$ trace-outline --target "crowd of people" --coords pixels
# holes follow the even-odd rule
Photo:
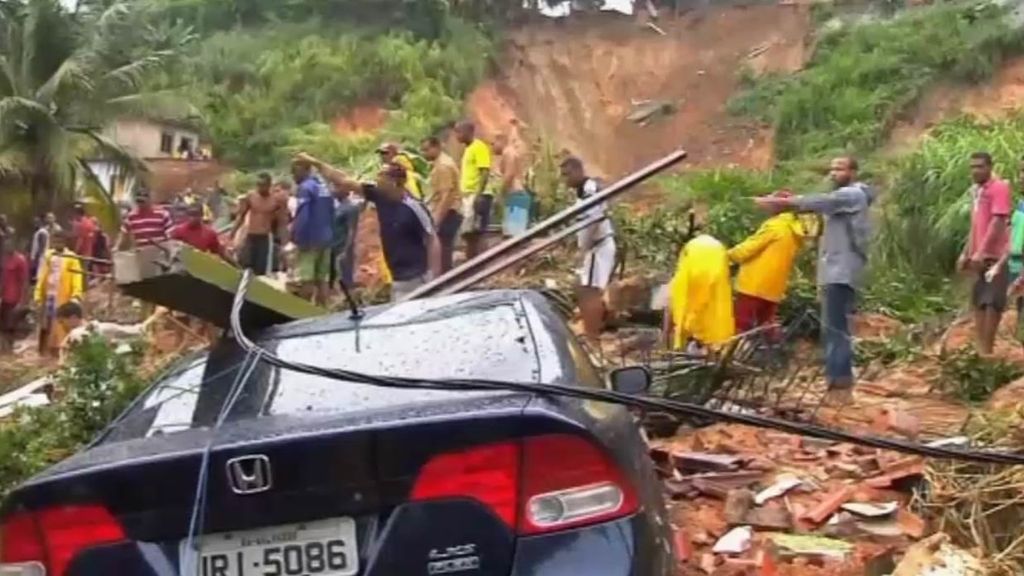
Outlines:
[[[324,306],[338,283],[347,288],[354,282],[355,246],[360,215],[366,205],[374,205],[393,300],[400,300],[453,267],[456,243],[464,239],[467,259],[482,251],[481,238],[491,225],[496,198],[525,190],[523,153],[503,135],[489,143],[477,137],[472,122],[460,122],[454,130],[463,152],[458,162],[447,153],[440,136],[423,139],[420,151],[431,167],[428,176],[419,178],[408,155],[395,143],[379,146],[380,166],[373,181],[362,181],[305,152],[294,156],[290,181],[274,181],[268,173],[260,174],[255,188],[239,198],[226,243],[213,224],[220,210],[195,197],[178,198],[170,210],[155,205],[145,187],[134,190],[134,207],[126,214],[115,248],[128,250],[175,239],[265,276],[291,269],[298,293]],[[705,353],[719,349],[739,336],[757,332],[769,339],[778,339],[776,313],[787,292],[790,275],[808,232],[798,213],[816,213],[823,222],[817,265],[825,371],[830,396],[848,399],[855,384],[850,320],[868,261],[874,190],[858,179],[858,160],[845,155],[830,162],[831,192],[798,196],[785,189],[754,200],[769,216],[751,236],[729,248],[708,234],[698,234],[682,247],[668,291],[664,330],[667,347]],[[38,313],[40,352],[53,354],[61,340],[61,317],[81,324],[80,298],[89,278],[109,275],[109,244],[98,222],[78,203],[66,232],[49,213],[38,219],[27,256],[18,250],[14,231],[0,214],[0,329],[0,351],[10,352],[24,303],[32,300]],[[971,298],[979,351],[991,354],[999,321],[1011,296],[1024,311],[1024,201],[1014,207],[1009,184],[994,175],[991,155],[976,152],[971,159],[972,225],[957,267],[975,276]],[[578,303],[585,338],[598,345],[606,316],[605,296],[616,262],[615,231],[604,202],[590,199],[602,189],[602,183],[588,174],[581,159],[565,155],[560,164],[561,178],[578,203],[588,203],[578,219],[588,223],[578,233],[579,272]]]
[[[871,230],[870,209],[875,199],[875,190],[857,179],[858,162],[850,156],[833,159],[829,173],[834,187],[828,193],[795,196],[785,189],[755,200],[758,206],[772,215],[753,235],[730,249],[708,234],[697,235],[682,248],[670,287],[664,329],[668,347],[696,351],[720,350],[738,336],[757,332],[768,339],[778,338],[776,314],[779,303],[784,299],[794,263],[807,232],[796,214],[813,213],[823,217],[823,234],[818,242],[817,281],[821,303],[821,330],[828,400],[839,404],[850,400],[854,386],[853,351],[850,321],[868,261]],[[971,215],[967,237],[957,264],[958,270],[971,276],[970,308],[973,314],[977,349],[982,356],[992,354],[1002,315],[1012,299],[1018,311],[1018,337],[1024,337],[1024,199],[1014,206],[1010,184],[995,175],[992,156],[984,151],[971,155]],[[739,268],[734,282],[730,275],[731,267]],[[1018,169],[1024,182],[1024,157]]]
[[[491,225],[495,194],[522,191],[525,177],[518,148],[501,135],[490,144],[477,137],[472,122],[461,122],[454,131],[465,148],[459,163],[446,153],[439,137],[426,138],[420,150],[431,166],[428,178],[418,176],[409,155],[397,144],[386,143],[377,148],[381,166],[373,182],[358,182],[318,159],[301,153],[292,164],[292,180],[274,182],[269,174],[260,174],[256,186],[234,203],[220,185],[200,196],[187,189],[164,205],[157,205],[144,185],[133,190],[131,206],[122,206],[122,225],[113,244],[84,204],[74,204],[68,226],[61,226],[52,212],[38,218],[24,252],[4,215],[0,221],[0,352],[11,352],[28,315],[35,310],[40,354],[56,356],[75,318],[81,318],[81,298],[90,281],[110,277],[112,250],[134,249],[175,239],[265,276],[290,271],[296,281],[297,291],[319,305],[325,304],[334,289],[354,285],[356,236],[361,212],[369,204],[376,206],[387,276],[396,301],[453,266],[456,243],[463,237],[468,255],[478,254],[482,235]]]

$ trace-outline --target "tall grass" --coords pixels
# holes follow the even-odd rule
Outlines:
[[[925,89],[942,77],[975,82],[988,77],[1005,54],[1021,49],[1022,32],[1012,26],[1005,8],[989,2],[959,2],[908,11],[891,20],[848,25],[824,34],[806,70],[790,78],[771,77],[755,82],[751,89],[737,97],[730,107],[735,111],[759,115],[772,119],[776,129],[776,155],[781,160],[823,156],[843,151],[859,153],[869,152],[881,146],[897,118],[921,96]]]
[[[941,124],[926,137],[916,151],[898,161],[894,167],[894,175],[880,215],[875,259],[879,266],[906,270],[924,278],[947,277],[953,272],[956,259],[963,246],[969,227],[971,205],[968,191],[970,154],[977,151],[987,151],[993,155],[998,176],[1016,182],[1019,159],[1024,152],[1024,116],[1019,115],[1006,119],[988,122],[965,117]]]

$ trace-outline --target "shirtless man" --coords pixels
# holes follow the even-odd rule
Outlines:
[[[248,218],[247,227],[244,244],[239,262],[243,267],[251,269],[258,275],[270,275],[274,270],[275,245],[274,238],[275,231],[280,239],[287,237],[286,229],[288,220],[285,202],[280,195],[272,193],[271,186],[272,182],[269,174],[261,173],[258,180],[257,189],[248,193],[240,202],[237,218],[232,233],[232,238]]]
[[[504,134],[498,134],[493,140],[493,153],[498,156],[497,163],[497,174],[500,178],[500,193],[504,197],[511,193],[526,191],[525,180],[525,169],[523,157],[517,146],[511,143],[509,137]]]

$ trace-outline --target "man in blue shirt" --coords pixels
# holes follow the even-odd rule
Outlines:
[[[297,188],[297,206],[292,231],[292,240],[298,249],[298,256],[296,266],[301,293],[305,296],[309,296],[316,305],[326,306],[329,290],[328,284],[331,266],[330,257],[330,249],[333,241],[334,199],[327,187],[313,172],[311,163],[300,159],[293,162],[292,171]]]
[[[441,258],[441,246],[429,212],[421,202],[408,193],[405,186],[407,175],[405,169],[395,163],[387,163],[383,165],[374,183],[361,183],[350,178],[343,172],[306,154],[299,154],[298,160],[316,166],[320,174],[333,183],[339,196],[346,197],[352,193],[359,193],[376,207],[384,256],[393,278],[391,301],[400,301],[432,278],[440,274]]]

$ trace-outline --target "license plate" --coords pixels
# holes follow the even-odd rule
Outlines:
[[[350,518],[333,519],[286,526],[211,535],[199,538],[198,553],[189,554],[186,542],[182,541],[180,553],[182,576],[353,576],[359,572],[355,521]]]

